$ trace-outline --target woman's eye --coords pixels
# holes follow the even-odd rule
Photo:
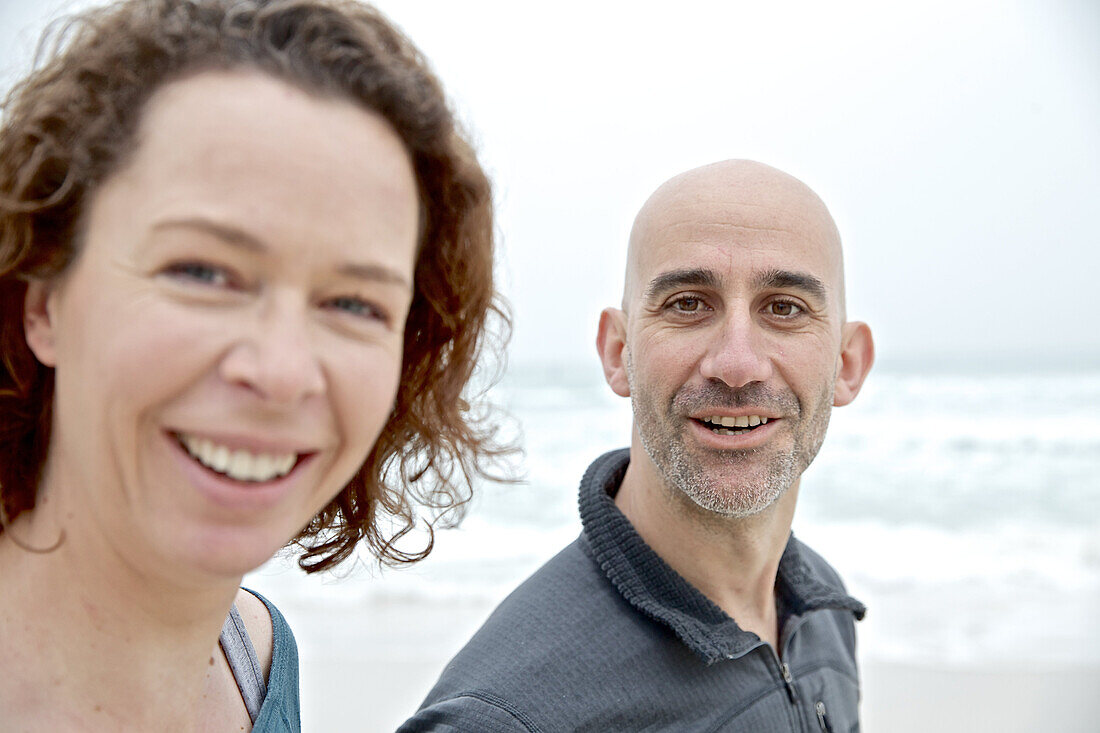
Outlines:
[[[795,303],[784,301],[775,301],[768,306],[773,315],[783,317],[790,317],[802,312],[802,308]]]
[[[388,323],[388,317],[382,310],[371,303],[360,298],[349,296],[342,296],[327,301],[326,307],[358,317],[377,320]]]
[[[164,269],[165,274],[175,278],[194,281],[206,285],[217,287],[224,287],[230,285],[232,279],[229,272],[224,268],[200,262],[182,262],[171,265]]]

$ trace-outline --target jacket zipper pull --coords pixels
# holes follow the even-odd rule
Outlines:
[[[824,733],[833,733],[833,730],[829,722],[827,717],[825,704],[821,701],[817,701],[815,705],[815,710],[821,731]]]
[[[780,668],[781,674],[789,697],[792,704],[797,704],[797,699],[795,689],[793,685],[793,678],[788,665],[786,662],[780,662]]]

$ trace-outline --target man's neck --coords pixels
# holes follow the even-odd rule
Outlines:
[[[677,489],[668,486],[641,446],[633,445],[631,451],[631,460],[615,499],[616,504],[646,543],[672,568],[735,620],[741,628],[755,632],[778,651],[778,622],[774,587],[780,559],[788,541],[798,490],[798,480],[764,511],[747,518],[729,518],[703,509]]]

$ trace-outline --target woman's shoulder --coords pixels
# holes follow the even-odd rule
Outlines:
[[[240,589],[237,594],[235,600],[236,605],[258,659],[266,681],[269,676],[272,659],[273,643],[273,613],[269,609],[269,604],[265,599],[251,591]]]
[[[300,731],[298,657],[296,642],[288,624],[277,608],[268,600],[254,591],[242,589],[237,596],[236,602],[241,615],[267,679],[267,693],[253,729],[257,733],[269,732]]]

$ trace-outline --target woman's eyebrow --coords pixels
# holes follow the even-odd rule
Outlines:
[[[181,219],[172,219],[159,222],[152,227],[154,231],[182,228],[198,231],[209,234],[229,245],[260,253],[266,252],[271,249],[258,238],[243,229],[202,217],[189,217]],[[340,274],[357,279],[411,287],[407,277],[397,270],[379,264],[348,262],[339,266],[337,270]]]
[[[189,217],[178,219],[171,219],[160,221],[152,226],[153,231],[182,228],[200,231],[214,236],[227,244],[258,252],[268,251],[268,247],[260,239],[240,228],[225,224],[203,217]]]
[[[382,283],[399,285],[406,288],[411,288],[411,284],[403,274],[394,269],[382,265],[372,264],[347,263],[337,268],[338,273],[357,279]]]

